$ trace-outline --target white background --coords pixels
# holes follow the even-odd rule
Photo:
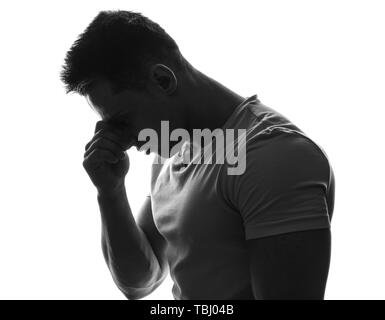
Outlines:
[[[332,225],[333,237],[332,259],[326,299],[385,299],[385,279],[384,140],[384,107],[385,49],[384,45],[385,13],[383,1],[272,1],[69,1],[2,1],[0,5],[1,156],[0,181],[0,299],[123,299],[124,297],[115,286],[102,257],[100,242],[100,218],[94,188],[82,166],[84,146],[92,137],[95,123],[99,119],[81,96],[65,94],[59,75],[65,53],[76,38],[100,10],[119,9],[139,11],[160,24],[178,43],[184,56],[197,68],[245,97],[256,93],[262,102],[284,114],[302,129],[326,151],[335,171],[337,183],[335,211]],[[149,166],[151,159],[133,149],[130,153],[131,168],[126,180],[128,196],[132,209],[137,211],[149,189]],[[172,299],[170,277],[163,285],[145,299]]]

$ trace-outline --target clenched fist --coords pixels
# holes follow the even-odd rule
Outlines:
[[[94,135],[90,142],[86,144],[83,165],[91,180],[97,189],[99,193],[112,193],[124,185],[124,180],[129,168],[129,159],[127,154],[125,151],[133,144],[122,143],[122,136],[119,130],[102,121],[97,122]]]

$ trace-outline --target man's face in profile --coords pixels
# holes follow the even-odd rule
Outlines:
[[[141,130],[149,128],[154,129],[160,137],[160,128],[161,120],[170,120],[170,109],[165,104],[160,102],[145,91],[125,90],[118,93],[114,93],[110,84],[106,81],[98,81],[89,91],[86,95],[86,99],[91,108],[99,114],[102,121],[109,125],[121,138],[120,142],[126,151],[132,145],[138,148],[146,143],[143,141],[138,141],[138,135]]]

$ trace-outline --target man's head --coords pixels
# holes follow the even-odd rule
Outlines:
[[[174,40],[157,24],[140,14],[126,11],[104,11],[100,12],[75,42],[67,53],[61,75],[61,79],[65,84],[67,92],[76,92],[86,97],[87,101],[103,120],[117,126],[125,127],[127,134],[126,138],[136,138],[140,130],[147,128],[158,130],[161,120],[169,120],[172,127],[183,127],[183,109],[180,104],[180,83],[193,68],[184,58]]]

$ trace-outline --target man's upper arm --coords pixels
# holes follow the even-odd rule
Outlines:
[[[319,229],[278,235],[262,238],[247,240],[248,251],[250,259],[250,268],[251,282],[254,295],[256,299],[278,299],[282,300],[303,299],[323,299],[328,274],[330,259],[330,229]]]
[[[265,144],[250,141],[250,146],[246,154],[246,171],[241,175],[228,178],[229,183],[224,183],[227,187],[227,197],[233,206],[237,208],[243,221],[246,240],[260,238],[292,232],[321,229],[330,227],[328,204],[328,190],[332,191],[329,187],[330,167],[328,161],[315,144],[306,138],[296,134],[282,133],[267,140]]]
[[[231,198],[238,209],[244,224],[246,241],[250,258],[250,269],[253,291],[256,299],[323,299],[330,259],[330,218],[332,207],[329,203],[328,193],[335,191],[330,188],[330,166],[327,159],[312,141],[300,135],[285,133],[274,137],[261,147],[251,148],[247,154],[246,170],[243,175],[234,178],[233,193]]]
[[[151,200],[150,196],[147,196],[137,216],[136,220],[138,225],[146,236],[158,260],[161,267],[163,276],[162,279],[167,275],[168,271],[168,264],[166,256],[166,248],[167,244],[165,239],[159,232],[154,222],[153,217],[151,206]]]

